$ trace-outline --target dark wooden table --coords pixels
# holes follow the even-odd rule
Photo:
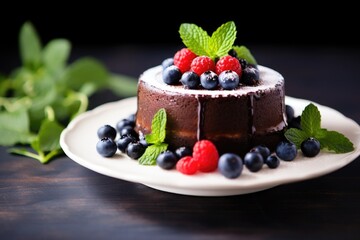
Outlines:
[[[140,184],[108,177],[92,171],[79,165],[66,156],[58,158],[43,166],[34,160],[6,153],[8,148],[0,147],[0,239],[175,239],[360,239],[360,157],[347,166],[330,174],[306,181],[279,186],[268,190],[250,194],[226,197],[197,197],[180,195],[158,191]],[[360,97],[359,90],[360,48],[310,47],[250,46],[260,64],[274,68],[283,74],[286,80],[286,95],[312,100],[338,110],[360,124]],[[116,48],[92,49],[76,49],[74,56],[90,55],[101,59],[111,71],[138,77],[141,72],[149,67],[159,64],[164,58],[172,55],[178,47],[147,46],[121,46]],[[91,98],[91,108],[121,98],[106,92],[100,92]],[[9,61],[2,56],[0,60],[0,67]]]

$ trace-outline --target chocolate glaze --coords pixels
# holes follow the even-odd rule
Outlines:
[[[166,141],[171,149],[183,146],[188,146],[192,147],[196,141],[203,139],[211,140],[217,147],[220,154],[227,152],[234,152],[242,156],[254,146],[258,144],[263,144],[274,150],[278,142],[282,139],[284,130],[286,129],[285,100],[284,82],[280,74],[281,79],[268,88],[255,91],[250,91],[240,94],[233,92],[227,95],[212,95],[206,94],[207,90],[193,92],[189,91],[171,91],[155,85],[143,80],[141,75],[138,84],[136,124],[136,130],[145,134],[151,133],[151,122],[154,115],[160,108],[165,108],[167,115],[167,132]]]

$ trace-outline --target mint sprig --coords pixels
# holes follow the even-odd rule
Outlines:
[[[312,103],[309,103],[304,109],[301,115],[301,129],[293,128],[288,129],[285,133],[285,137],[296,145],[299,150],[301,146],[301,143],[305,140],[310,137],[316,138],[320,143],[321,149],[326,149],[330,151],[334,151],[336,153],[346,153],[354,150],[353,143],[345,136],[343,134],[336,131],[331,131],[321,127],[321,116],[320,112],[316,106]]]
[[[144,153],[138,160],[138,162],[142,165],[155,165],[156,163],[156,159],[160,153],[166,150],[167,150],[168,144],[164,142],[166,135],[166,129],[167,117],[166,112],[164,108],[160,108],[154,116],[152,120],[151,131],[151,133],[146,135],[145,139],[148,144],[150,144],[146,149]]]
[[[227,55],[232,48],[236,38],[236,32],[237,34],[235,23],[232,21],[230,21],[224,24],[222,24],[210,37],[207,32],[200,27],[194,24],[186,23],[181,24],[179,31],[182,40],[186,47],[199,56],[204,55],[209,57],[213,59],[221,57]]]
[[[20,29],[18,41],[19,45],[21,65],[7,75],[0,75],[0,146],[12,147],[8,152],[36,159],[44,164],[63,152],[59,143],[61,133],[65,126],[76,116],[86,111],[88,107],[89,98],[99,90],[108,89],[119,95],[124,97],[136,95],[137,80],[123,75],[110,73],[99,60],[89,57],[83,57],[75,60],[71,63],[68,62],[71,55],[71,41],[62,38],[53,39],[46,43],[43,43],[35,28],[31,22],[25,22]]]

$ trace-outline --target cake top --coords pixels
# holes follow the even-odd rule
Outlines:
[[[231,95],[235,96],[245,95],[251,93],[255,93],[261,91],[266,91],[270,89],[274,89],[275,87],[283,85],[284,79],[281,74],[274,70],[264,66],[258,65],[258,69],[260,74],[259,84],[255,86],[239,85],[236,89],[225,91],[219,88],[214,90],[207,90],[200,87],[196,89],[192,89],[184,88],[183,85],[172,85],[164,83],[163,79],[162,70],[162,66],[158,66],[151,68],[147,70],[140,76],[140,80],[160,90],[164,90],[170,93],[190,94],[195,95],[206,95],[214,97],[218,97],[220,96],[225,97]]]

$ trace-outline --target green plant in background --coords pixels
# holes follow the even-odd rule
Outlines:
[[[95,58],[85,57],[78,59],[69,65],[68,61],[71,51],[71,43],[66,39],[53,39],[43,47],[34,26],[29,22],[25,22],[19,31],[19,48],[22,65],[7,76],[0,75],[0,145],[10,147],[9,152],[22,155],[36,159],[45,164],[54,157],[63,153],[59,143],[60,134],[66,125],[77,115],[87,110],[89,97],[96,92],[102,89],[110,89],[116,94],[123,97],[134,96],[136,92],[136,79],[123,75],[110,73],[102,63]]]

